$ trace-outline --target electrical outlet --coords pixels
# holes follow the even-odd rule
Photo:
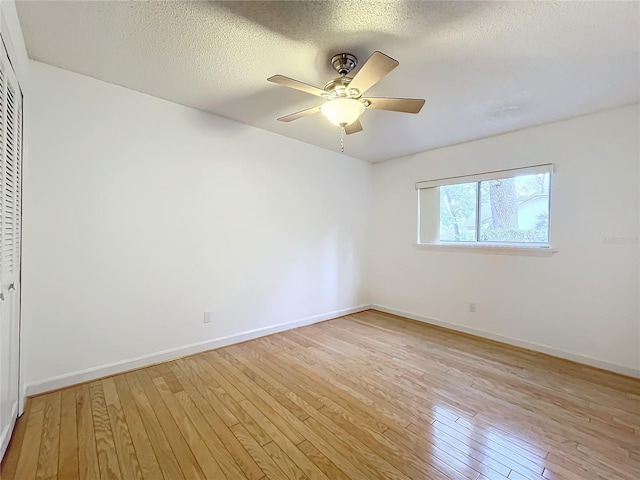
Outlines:
[[[209,311],[205,311],[204,314],[203,323],[208,324],[206,323],[211,323],[212,319],[212,313]]]
[[[468,305],[468,311],[474,313],[476,312],[476,303],[472,302],[471,301]]]

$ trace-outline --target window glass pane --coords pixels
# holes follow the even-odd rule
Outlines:
[[[511,178],[480,182],[480,241],[495,242],[536,243],[548,243],[549,229],[549,193],[550,173],[534,175],[527,175]]]
[[[443,186],[439,187],[440,193],[440,213],[439,240],[443,242],[471,242],[476,241],[476,222],[477,182]]]

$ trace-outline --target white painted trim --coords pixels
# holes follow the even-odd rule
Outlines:
[[[554,164],[540,164],[531,166],[519,167],[505,169],[459,176],[440,178],[425,181],[417,182],[415,186],[416,189],[425,189],[443,186],[494,180],[509,178],[513,178],[524,175],[532,175],[550,173],[554,172]]]
[[[3,458],[5,453],[12,435],[15,422],[17,415],[17,403],[14,403],[11,414],[12,420],[9,424],[5,427],[0,435],[0,462]]]
[[[272,334],[336,318],[370,309],[370,305],[366,304],[288,322],[251,330],[241,333],[209,340],[166,350],[120,361],[65,374],[26,384],[26,397],[116,374],[171,360],[238,343]]]
[[[18,417],[22,416],[23,415],[26,403],[27,393],[27,387],[22,381],[20,384],[20,395],[18,401]]]
[[[558,250],[547,246],[543,247],[515,245],[511,246],[505,245],[496,245],[482,244],[469,242],[469,244],[433,243],[420,243],[414,244],[414,247],[419,250],[448,251],[452,252],[475,253],[529,256],[547,257],[555,254]]]
[[[500,342],[547,354],[556,357],[573,361],[582,364],[606,370],[635,378],[640,378],[640,369],[636,369],[604,361],[580,354],[560,350],[553,347],[518,339],[464,326],[397,309],[376,304],[372,304],[370,308],[379,311],[404,317],[425,323],[435,325],[449,329]]]

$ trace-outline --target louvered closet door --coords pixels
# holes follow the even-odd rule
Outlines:
[[[0,58],[0,457],[4,455],[18,412],[19,382],[20,277],[21,215],[22,124],[22,94],[2,43]]]

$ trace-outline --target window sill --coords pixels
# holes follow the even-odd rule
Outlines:
[[[546,257],[552,256],[557,250],[550,247],[524,246],[484,245],[468,245],[446,244],[414,244],[414,247],[419,250],[448,251],[456,252],[494,254],[503,255],[531,256]]]

